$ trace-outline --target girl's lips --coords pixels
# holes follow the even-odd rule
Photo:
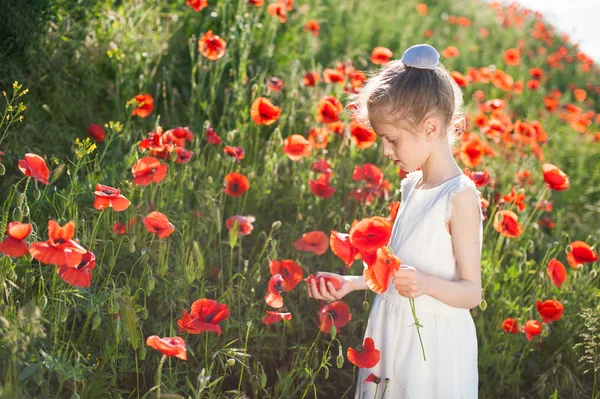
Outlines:
[[[394,160],[394,165],[397,166],[398,166],[402,163],[398,160],[396,160],[395,162]]]

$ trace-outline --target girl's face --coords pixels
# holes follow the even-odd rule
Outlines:
[[[422,166],[430,155],[430,143],[425,139],[426,135],[425,132],[421,132],[410,130],[407,126],[396,124],[378,124],[373,127],[377,135],[381,139],[383,146],[383,155],[391,159],[395,165],[400,167],[403,171],[407,172],[415,170]]]

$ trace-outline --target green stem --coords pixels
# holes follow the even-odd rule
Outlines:
[[[413,316],[417,330],[422,350],[423,357],[426,362],[426,360],[425,353],[421,335],[419,329],[419,328],[423,326],[419,323],[416,313],[414,301],[414,298],[409,298],[409,301],[413,315]]]
[[[244,368],[246,359],[246,355],[248,339],[250,328],[252,324],[248,322],[248,327],[247,329],[244,347],[244,357],[242,362],[242,366],[238,383],[238,388],[237,386],[238,393],[240,390],[243,377]]]
[[[157,372],[157,378],[156,382],[157,386],[157,398],[160,399],[161,397],[161,373],[165,360],[166,362],[167,355],[163,355],[159,363],[158,369]]]

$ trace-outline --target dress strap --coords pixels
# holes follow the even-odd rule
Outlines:
[[[447,193],[447,200],[444,221],[448,222],[451,216],[453,205],[453,199],[456,194],[466,189],[473,190],[474,195],[477,195],[479,211],[480,215],[480,221],[484,220],[483,210],[481,200],[481,192],[477,188],[475,184],[468,176],[464,175],[465,176],[461,176],[455,184],[451,186]]]

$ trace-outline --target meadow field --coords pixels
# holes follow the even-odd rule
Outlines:
[[[432,44],[464,94],[464,129],[454,148],[456,160],[481,191],[485,217],[482,268],[483,301],[471,311],[477,328],[480,398],[600,398],[600,283],[597,247],[600,239],[600,68],[542,16],[512,3],[465,0],[414,1],[410,0],[35,0],[0,4],[0,398],[352,398],[362,384],[380,384],[377,397],[385,397],[386,381],[373,378],[358,384],[357,356],[376,291],[356,291],[330,304],[307,297],[307,281],[320,271],[357,276],[367,272],[355,238],[375,231],[372,222],[390,228],[401,202],[400,183],[407,174],[384,157],[374,132],[351,118],[347,102],[369,76],[415,43]]]

